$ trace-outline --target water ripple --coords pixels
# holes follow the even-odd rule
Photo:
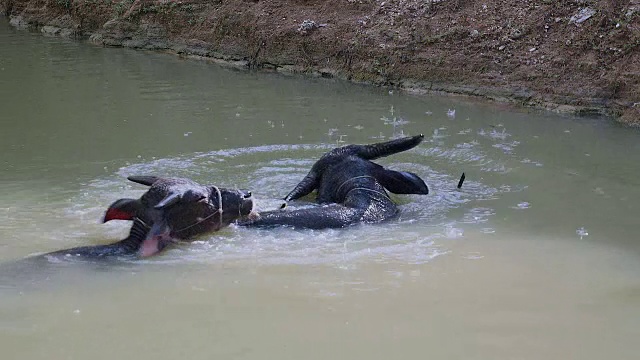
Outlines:
[[[495,188],[470,177],[461,190],[456,188],[459,174],[451,174],[428,165],[430,159],[442,157],[464,163],[486,166],[494,161],[480,151],[477,144],[463,143],[450,148],[436,147],[415,149],[402,156],[412,161],[390,163],[388,158],[384,165],[394,169],[413,172],[424,178],[431,190],[430,196],[408,195],[392,195],[401,210],[400,217],[384,224],[355,226],[347,229],[330,230],[254,229],[231,227],[204,237],[193,243],[172,249],[164,256],[144,261],[159,262],[203,261],[207,262],[230,261],[250,261],[262,264],[328,264],[338,267],[348,266],[357,259],[384,262],[399,260],[411,263],[427,262],[450,252],[441,242],[465,237],[468,227],[478,226],[475,231],[481,233],[494,230],[486,225],[496,210],[487,206],[472,206],[460,213],[456,209],[469,207],[470,203],[495,199],[503,193],[524,190],[525,186],[507,185]],[[319,156],[335,146],[331,144],[300,144],[296,145],[270,145],[187,154],[171,158],[154,159],[120,167],[115,174],[89,182],[84,189],[68,202],[63,215],[70,219],[87,218],[99,219],[106,206],[118,197],[139,197],[146,188],[126,181],[124,177],[135,174],[150,174],[188,177],[200,182],[251,189],[256,196],[258,210],[279,208],[282,198],[306,173]],[[99,236],[105,225],[97,225],[88,232],[83,222],[71,221],[77,240]],[[127,223],[107,225],[107,233],[117,237],[126,231]],[[307,206],[303,201],[290,204],[293,208]]]

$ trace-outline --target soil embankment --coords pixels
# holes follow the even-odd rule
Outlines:
[[[563,112],[611,115],[628,125],[640,125],[640,0],[575,1],[527,0],[471,1],[467,0],[184,0],[0,0],[0,10],[10,17],[14,26],[37,28],[48,34],[86,38],[97,44],[172,51],[181,54],[231,62],[244,67],[311,74],[403,88],[419,92],[445,92],[477,96]]]

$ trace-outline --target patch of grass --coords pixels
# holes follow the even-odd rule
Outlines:
[[[436,43],[446,37],[446,34],[440,34],[436,35],[428,36],[421,42],[425,45],[431,45]]]
[[[55,2],[57,5],[62,7],[66,9],[70,9],[72,4],[72,0],[55,0]]]
[[[122,16],[133,4],[134,0],[124,0],[122,1],[113,3],[113,10],[116,16]]]
[[[180,11],[184,13],[191,14],[198,10],[198,5],[194,4],[187,4],[171,1],[173,2],[169,2],[157,4],[144,5],[140,11],[141,12],[146,14],[151,13],[165,15],[171,14],[176,11]]]
[[[440,67],[444,66],[446,62],[444,57],[440,56],[436,56],[438,57],[429,58],[428,61],[429,64],[435,67]]]
[[[625,43],[622,48],[622,53],[625,54],[629,53],[634,50],[636,49],[634,48],[640,47],[640,38],[636,39],[634,40],[636,41],[630,41]]]

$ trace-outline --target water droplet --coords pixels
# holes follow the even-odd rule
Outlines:
[[[446,226],[448,227],[445,230],[445,236],[448,238],[458,238],[463,236],[464,231],[461,229],[450,226]]]
[[[579,239],[584,239],[582,238],[589,235],[587,231],[584,227],[581,227],[576,230],[576,234],[581,238]]]
[[[530,208],[530,203],[526,202],[520,202],[515,206],[511,208],[518,209],[526,209]]]

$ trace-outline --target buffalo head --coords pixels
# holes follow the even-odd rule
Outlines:
[[[253,199],[251,193],[247,191],[223,188],[211,185],[202,185],[191,180],[182,178],[161,178],[153,176],[129,176],[128,180],[151,187],[144,193],[140,199],[121,199],[114,202],[105,213],[104,222],[112,220],[136,220],[144,224],[148,229],[146,236],[142,239],[138,253],[143,257],[152,255],[160,251],[172,242],[189,240],[199,235],[219,230],[240,218],[250,215],[253,208]]]

